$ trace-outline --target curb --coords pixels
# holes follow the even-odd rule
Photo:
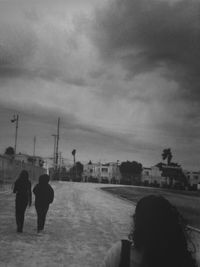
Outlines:
[[[137,203],[129,200],[120,196],[116,194],[113,194],[104,190],[102,189],[104,188],[95,188],[98,189],[102,190],[102,191],[107,193],[108,194],[112,195],[120,199],[130,203],[134,205],[135,207]],[[200,234],[200,229],[189,225],[186,226],[186,227],[191,230],[199,234]]]
[[[196,228],[197,227],[193,227],[189,225],[188,224],[187,228],[193,231],[198,233],[199,235],[200,233],[200,229]]]

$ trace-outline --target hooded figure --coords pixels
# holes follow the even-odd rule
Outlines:
[[[27,205],[31,206],[32,198],[31,187],[31,183],[28,178],[29,176],[28,172],[26,170],[22,170],[18,178],[15,182],[14,186],[13,193],[16,193],[15,208],[16,221],[17,227],[17,231],[18,233],[22,233],[23,231],[24,219],[25,211],[27,207]]]
[[[39,177],[39,183],[34,187],[33,192],[35,195],[35,206],[37,214],[37,231],[39,232],[43,230],[44,228],[45,221],[47,212],[49,208],[49,205],[53,202],[54,196],[54,192],[53,188],[49,185],[49,181],[50,179],[49,175],[45,174],[44,174]]]

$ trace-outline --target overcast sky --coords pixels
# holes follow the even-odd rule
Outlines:
[[[0,152],[3,153],[6,147],[14,144],[15,125],[10,122],[12,115],[18,113],[20,117],[19,126],[17,152],[33,153],[33,137],[37,137],[36,154],[47,157],[53,155],[53,139],[51,135],[56,133],[57,117],[61,117],[60,140],[60,150],[65,158],[71,159],[71,149],[77,149],[77,159],[85,163],[89,160],[98,161],[134,160],[140,162],[145,166],[151,166],[161,161],[161,156],[163,148],[171,148],[174,161],[180,163],[186,169],[200,170],[200,164],[200,61],[200,0],[103,0],[56,0],[0,0]]]

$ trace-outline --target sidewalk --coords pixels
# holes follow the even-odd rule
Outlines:
[[[0,194],[3,193],[7,192],[11,192],[12,190],[12,184],[1,184],[0,187]]]
[[[17,234],[16,230],[14,212],[14,194],[0,194],[0,219],[1,223],[0,232],[1,239],[0,240],[0,267],[28,267],[26,266],[34,267],[38,266],[43,267],[92,267],[100,265],[109,247],[116,241],[127,236],[130,228],[130,219],[134,209],[132,205],[96,189],[97,185],[93,184],[64,182],[65,183],[55,183],[53,186],[55,190],[55,201],[50,207],[48,215],[44,234],[40,236],[36,233],[36,216],[34,206],[27,209],[23,234]]]
[[[98,189],[104,185],[100,184],[61,182],[53,184],[55,192],[55,201],[50,207],[47,217],[45,232],[41,235],[36,234],[36,215],[34,206],[27,209],[23,234],[17,234],[16,231],[14,211],[14,193],[0,194],[0,238],[0,266],[3,267],[64,267],[96,267],[100,266],[107,251],[114,242],[127,237],[131,228],[132,216],[135,207],[131,204]],[[199,236],[195,242],[200,241]]]

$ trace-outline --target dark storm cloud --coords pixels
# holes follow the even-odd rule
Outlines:
[[[23,17],[23,14],[18,14],[17,12],[13,14],[11,9],[5,8],[3,4],[0,4],[0,65],[0,78],[10,78],[17,77],[28,76],[32,75],[28,66],[29,63],[34,56],[37,48],[37,37],[30,22]]]
[[[192,96],[200,98],[199,90],[200,80],[199,76],[200,70],[200,1],[196,0],[187,0],[172,2],[157,0],[116,0],[96,12],[96,20],[94,26],[93,36],[95,44],[98,46],[101,54],[106,60],[113,60],[121,63],[129,72],[129,78],[137,74],[155,70],[159,68],[165,74],[168,79],[173,79],[179,82],[185,93],[190,97]]]
[[[11,78],[30,79],[40,78],[49,81],[54,81],[59,80],[65,83],[81,86],[87,86],[86,75],[80,62],[85,61],[81,58],[82,54],[82,49],[85,51],[82,44],[82,36],[75,26],[76,22],[71,23],[59,16],[59,12],[54,14],[53,14],[53,8],[49,13],[43,10],[43,17],[40,13],[40,8],[34,9],[32,16],[29,15],[32,9],[25,5],[23,8],[18,7],[0,3],[0,77],[1,81],[5,81]],[[79,63],[77,68],[77,62]]]

